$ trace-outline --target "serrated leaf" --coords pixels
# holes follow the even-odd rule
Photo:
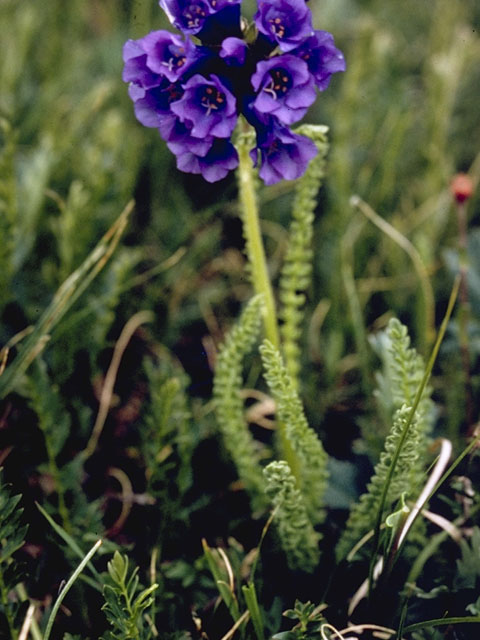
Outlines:
[[[107,617],[113,616],[112,620],[113,619],[116,624],[123,619],[124,615],[124,611],[123,607],[119,603],[119,598],[117,590],[109,585],[105,585],[103,594],[106,602],[101,609],[106,611]]]
[[[460,545],[462,557],[457,560],[457,574],[455,578],[454,584],[457,589],[468,588],[475,588],[477,581],[480,577],[480,528],[474,527],[470,543],[465,540],[461,540]]]
[[[2,520],[6,521],[9,516],[11,515],[15,508],[21,500],[21,495],[17,495],[6,498],[4,495],[0,499],[0,509]],[[22,514],[23,508],[16,513]]]
[[[7,537],[11,535],[16,537],[8,539],[3,547],[0,551],[0,562],[4,562],[16,551],[23,546],[25,535],[29,526],[25,525],[19,528],[11,527],[6,527],[2,537],[5,536]]]

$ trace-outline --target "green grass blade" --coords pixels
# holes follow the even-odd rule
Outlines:
[[[42,315],[17,356],[0,377],[0,398],[6,396],[14,387],[17,380],[28,368],[31,363],[43,350],[49,339],[51,331],[91,283],[108,261],[116,247],[125,228],[130,214],[135,204],[131,201],[85,260],[64,282],[57,291],[52,301]]]
[[[261,612],[259,606],[255,586],[253,582],[251,582],[247,585],[242,586],[242,591],[245,598],[245,602],[250,613],[251,620],[253,625],[257,640],[265,640],[264,629]]]
[[[403,633],[406,634],[423,629],[431,627],[437,627],[446,625],[459,624],[465,624],[480,623],[480,616],[471,616],[469,617],[455,617],[434,619],[409,625],[403,629]]]
[[[63,600],[78,577],[102,543],[102,539],[99,539],[86,555],[76,569],[61,591],[53,607],[46,626],[43,640],[48,640],[58,610]]]
[[[80,559],[84,559],[84,553],[72,537],[57,523],[53,519],[43,508],[40,504],[36,503],[36,506],[49,523],[54,530],[64,541],[67,545]],[[99,591],[101,591],[101,580],[100,576],[93,565],[89,564],[89,568],[99,584],[91,583],[90,584]]]
[[[240,616],[238,604],[234,593],[230,590],[229,585],[225,582],[224,577],[220,572],[211,549],[205,540],[202,540],[202,544],[206,560],[211,573],[214,579],[219,592],[233,619],[236,622]]]

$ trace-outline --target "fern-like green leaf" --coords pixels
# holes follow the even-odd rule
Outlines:
[[[374,473],[367,487],[367,492],[361,496],[359,502],[354,505],[347,523],[345,531],[341,538],[337,547],[337,558],[343,558],[366,532],[374,528],[383,490],[396,449],[411,413],[411,408],[404,404],[395,414],[391,431],[386,440],[384,450],[380,457],[380,461],[375,467]],[[388,511],[404,492],[407,498],[413,494],[418,488],[414,481],[419,459],[421,452],[419,447],[420,437],[418,421],[414,418],[399,456],[385,502],[385,507]]]
[[[323,126],[304,125],[296,131],[309,137],[315,142],[319,153],[310,163],[304,175],[297,181],[287,250],[279,284],[281,307],[279,315],[283,322],[280,328],[286,365],[295,385],[300,367],[300,353],[299,340],[301,333],[301,324],[304,316],[303,309],[306,298],[305,293],[310,283],[312,267],[313,251],[312,247],[314,212],[317,202],[317,196],[325,170],[325,159],[328,148],[326,135],[327,127]]]
[[[327,455],[322,444],[313,430],[309,426],[299,397],[291,377],[288,373],[279,351],[269,342],[265,340],[260,348],[266,379],[275,401],[278,420],[284,425],[287,438],[299,461],[300,489],[304,499],[309,517],[312,523],[316,524],[322,521],[324,517],[324,496],[328,480],[327,461]]]
[[[130,572],[128,558],[116,551],[112,559],[108,564],[108,570],[110,582],[105,584],[104,591],[105,603],[102,608],[105,612],[107,619],[114,631],[110,631],[105,634],[104,640],[147,640],[150,636],[149,625],[143,613],[153,604],[153,593],[159,587],[156,583],[145,589],[140,586],[137,574],[138,568]]]
[[[37,414],[39,427],[43,434],[49,458],[55,459],[61,451],[70,432],[70,417],[63,404],[58,388],[52,381],[44,361],[40,357],[35,361],[28,379],[28,392],[31,406]]]
[[[389,322],[386,331],[387,345],[383,352],[388,387],[391,393],[391,405],[395,411],[404,404],[412,406],[418,389],[425,373],[425,365],[423,359],[411,345],[407,327],[396,318],[392,318]],[[427,387],[424,392],[416,412],[417,419],[430,420],[432,415],[431,388]],[[426,423],[426,427],[431,426]]]
[[[0,482],[0,637],[17,639],[21,621],[19,614],[20,607],[19,603],[11,599],[9,595],[16,586],[22,580],[21,570],[12,558],[13,553],[23,545],[27,527],[21,524],[23,509],[18,507],[21,495],[12,496],[8,488]]]
[[[188,383],[183,371],[175,370],[169,362],[159,362],[157,366],[151,360],[147,360],[144,366],[149,385],[150,395],[150,401],[145,420],[146,424],[144,449],[148,469],[154,474],[150,479],[151,484],[155,482],[155,476],[158,469],[158,457],[165,447],[173,446],[178,454],[180,466],[177,473],[176,482],[181,495],[190,487],[192,481],[191,458],[196,441],[195,433],[190,424],[190,412],[187,405],[186,387]]]
[[[266,485],[265,490],[275,509],[275,515],[274,519],[282,547],[286,553],[288,565],[292,569],[300,569],[311,573],[318,564],[319,558],[318,544],[320,537],[315,531],[309,519],[305,503],[302,494],[296,487],[295,479],[286,461],[273,461],[264,470]]]
[[[237,468],[240,478],[244,483],[251,496],[253,508],[263,506],[263,479],[260,464],[260,456],[246,424],[244,413],[243,400],[240,393],[242,386],[242,363],[244,358],[252,348],[259,334],[263,305],[262,296],[256,296],[250,302],[242,314],[240,319],[229,335],[219,354],[216,366],[214,381],[214,395],[219,426],[224,438],[225,445]]]
[[[392,318],[389,322],[384,336],[386,344],[382,350],[382,356],[384,363],[384,373],[376,375],[379,387],[377,395],[385,414],[390,416],[403,405],[413,406],[416,394],[425,374],[425,365],[423,359],[411,345],[407,327],[396,318]],[[415,413],[416,425],[419,450],[423,452],[427,449],[429,436],[433,427],[434,411],[433,403],[431,399],[432,388],[426,385]],[[411,469],[416,478],[412,477],[412,483],[421,484],[424,476],[424,459],[421,454],[417,459],[416,470]]]

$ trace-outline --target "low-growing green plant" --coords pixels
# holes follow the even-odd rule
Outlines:
[[[152,637],[152,621],[148,622],[147,611],[153,604],[155,591],[159,586],[155,583],[144,590],[139,583],[138,567],[129,572],[129,565],[128,558],[117,551],[108,565],[109,582],[104,585],[103,592],[105,603],[102,608],[105,612],[108,621],[113,630],[108,632],[103,636],[105,640],[122,639],[136,639],[141,640]]]
[[[0,487],[0,604],[0,633],[6,637],[18,638],[22,619],[26,612],[26,607],[18,599],[13,600],[8,596],[22,580],[21,564],[14,561],[12,556],[25,542],[24,538],[27,531],[27,525],[22,523],[23,508],[19,507],[21,495],[12,496],[8,487],[1,482]]]

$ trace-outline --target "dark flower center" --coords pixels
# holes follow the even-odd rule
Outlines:
[[[168,47],[167,53],[167,57],[170,53],[168,60],[163,61],[162,64],[167,67],[171,71],[175,68],[181,68],[185,63],[186,59],[185,52],[185,47],[177,45],[172,45]]]
[[[274,35],[280,38],[285,38],[286,28],[281,18],[277,16],[277,17],[268,20],[271,25],[271,30]]]
[[[186,26],[189,28],[195,28],[199,27],[201,23],[207,16],[207,12],[203,3],[191,3],[185,7],[183,12],[183,16],[186,20]]]
[[[174,84],[170,84],[167,88],[166,86],[165,92],[167,95],[168,102],[170,105],[170,103],[178,100],[182,97],[183,93],[183,90],[178,85]]]
[[[280,144],[278,140],[273,140],[268,147],[265,152],[267,156],[267,157],[272,155],[278,152],[280,148]]]
[[[225,105],[226,95],[214,87],[208,86],[203,89],[200,101],[203,107],[207,110],[206,115],[210,115],[212,111],[222,108]]]
[[[289,74],[283,69],[274,69],[270,71],[270,79],[263,88],[263,90],[271,95],[276,100],[280,96],[280,97],[286,93],[292,85],[292,80]]]

